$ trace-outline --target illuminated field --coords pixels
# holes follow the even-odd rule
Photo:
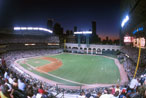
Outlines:
[[[34,73],[46,78],[57,82],[62,83],[69,85],[80,85],[80,83],[83,84],[97,84],[95,83],[104,84],[115,84],[120,82],[120,75],[118,67],[115,64],[114,60],[112,59],[101,56],[84,55],[70,54],[58,54],[60,55],[49,56],[45,56],[46,59],[47,57],[51,58],[54,58],[62,62],[62,64],[58,69],[51,71],[47,72],[50,74],[44,73],[42,73],[34,69],[30,69],[30,65],[31,66],[35,68],[39,67],[43,65],[49,64],[50,62],[43,59],[44,57],[39,57],[28,59],[25,60],[25,63],[20,62],[18,63],[26,69],[29,70]],[[63,78],[64,79],[56,78],[59,77]],[[53,75],[55,76],[50,76],[49,74]],[[65,80],[70,80],[70,82],[68,81]],[[56,76],[58,77],[53,77]]]

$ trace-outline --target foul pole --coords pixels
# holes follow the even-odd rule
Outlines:
[[[136,76],[139,65],[141,53],[141,40],[139,40],[139,53],[138,57],[137,64],[133,78],[137,77]]]

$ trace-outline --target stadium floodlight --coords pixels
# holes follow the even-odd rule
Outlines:
[[[30,44],[25,44],[25,46],[28,46]]]
[[[92,32],[90,31],[83,31],[83,34],[92,34]]]
[[[121,24],[122,29],[123,28],[125,24],[129,21],[129,16],[127,15],[123,20]]]
[[[29,44],[33,46],[37,44]]]
[[[47,28],[46,30],[44,27],[43,31],[49,32]]]
[[[39,30],[44,31],[51,33],[52,33],[54,32],[50,30],[45,28],[39,28]]]
[[[27,30],[27,28],[25,27],[20,27],[20,30]]]
[[[53,33],[53,31],[49,30],[47,30],[48,32]]]
[[[90,31],[83,31],[79,32],[74,32],[74,34],[92,34],[92,32]]]
[[[20,30],[20,27],[14,27],[14,30]]]
[[[51,33],[53,33],[53,31],[46,29],[43,30]]]
[[[28,27],[27,30],[33,30],[33,27]]]
[[[25,46],[33,46],[37,44],[34,43],[32,44],[25,44]]]
[[[38,27],[34,27],[33,30],[38,30],[39,28]]]
[[[45,28],[40,28],[42,27],[38,28],[40,27],[14,27],[14,30],[38,30],[47,32],[52,33],[53,33],[53,31]]]
[[[45,29],[41,28],[38,28],[38,30],[43,31]]]
[[[47,29],[43,28],[43,31],[47,31]]]
[[[53,31],[52,30],[48,30],[48,32],[53,33]]]
[[[74,34],[82,34],[82,32],[74,32]]]

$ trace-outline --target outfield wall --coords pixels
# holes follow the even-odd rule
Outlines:
[[[86,44],[80,44],[80,46],[77,45],[79,44],[67,43],[64,45],[66,46],[66,50],[72,52],[72,54],[75,50],[78,54],[80,52],[87,53],[88,55],[88,53],[92,54],[96,53],[94,54],[102,54],[103,51],[119,51],[122,47],[118,45],[102,45],[90,44],[88,48]]]

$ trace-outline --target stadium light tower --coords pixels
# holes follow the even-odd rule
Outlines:
[[[83,31],[79,32],[74,32],[74,34],[78,36],[78,47],[80,47],[80,35],[85,34],[86,36],[86,43],[88,48],[89,46],[89,34],[93,34],[92,33],[91,31]]]
[[[123,20],[121,24],[122,29],[123,28],[125,24],[129,21],[129,16],[127,14],[126,16]]]

